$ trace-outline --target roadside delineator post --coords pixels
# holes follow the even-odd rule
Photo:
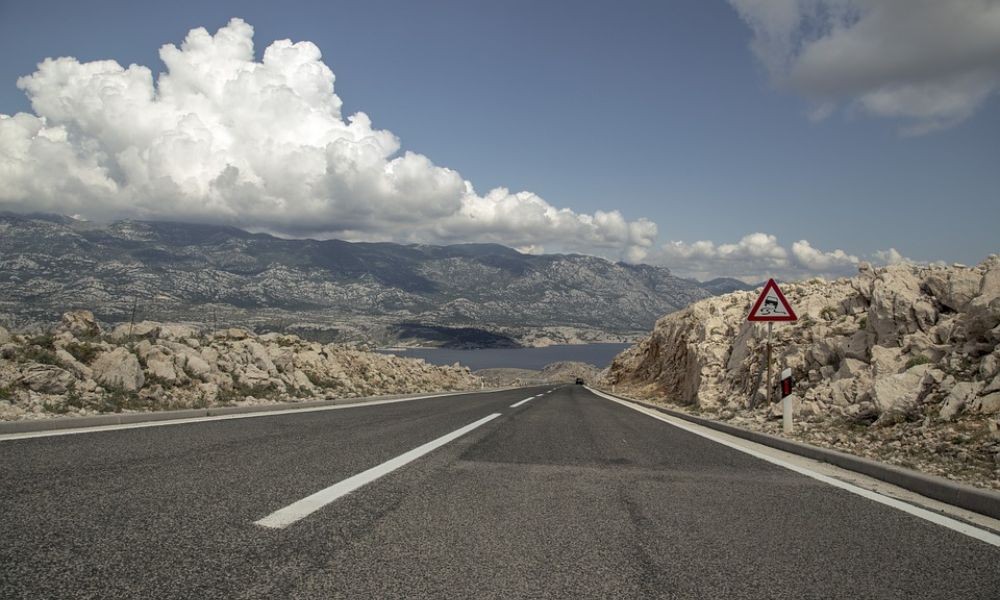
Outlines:
[[[772,402],[772,370],[771,366],[773,322],[793,322],[797,320],[796,314],[773,278],[767,281],[760,295],[754,304],[747,319],[752,322],[768,322],[768,334],[766,348],[766,369],[767,373],[766,390],[768,405]]]
[[[793,383],[792,378],[792,370],[786,367],[781,374],[781,395],[782,401],[783,431],[786,433],[791,433],[793,428],[793,408],[791,395]]]

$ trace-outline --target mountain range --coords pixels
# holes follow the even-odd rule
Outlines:
[[[498,244],[412,245],[281,238],[224,226],[168,222],[124,221],[99,224],[56,215],[0,213],[0,318],[13,327],[52,322],[68,309],[87,308],[108,323],[147,319],[294,332],[325,341],[363,340],[380,344],[432,344],[452,346],[510,346],[597,341],[628,341],[648,331],[657,318],[715,293],[696,282],[674,276],[667,268],[608,261],[598,257],[570,254],[528,255]]]

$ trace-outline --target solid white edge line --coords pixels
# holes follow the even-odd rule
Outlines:
[[[295,502],[255,522],[254,524],[269,528],[282,529],[309,515],[345,495],[360,488],[440,447],[500,416],[502,413],[495,413],[422,445],[392,459]]]
[[[954,519],[854,485],[816,472],[811,470],[736,444],[707,432],[696,429],[683,421],[679,422],[645,407],[628,402],[605,394],[597,390],[587,388],[594,394],[627,407],[681,429],[768,462],[893,508],[1000,548],[1000,536]]]
[[[120,424],[73,428],[55,430],[0,434],[0,442],[36,438],[112,431],[208,422],[315,412],[372,406],[443,397],[493,393],[510,390],[499,390],[459,392],[449,392],[411,397],[304,408],[297,408],[226,415],[220,415]]]

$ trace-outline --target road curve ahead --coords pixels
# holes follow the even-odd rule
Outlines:
[[[795,598],[983,598],[1000,598],[1000,551],[998,547],[713,442],[596,395],[581,386],[568,385],[434,398],[324,411],[28,439],[0,441],[0,598],[262,598]]]

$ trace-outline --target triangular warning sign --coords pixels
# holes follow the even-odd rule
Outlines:
[[[769,279],[765,285],[761,294],[753,306],[748,317],[748,321],[780,322],[797,320],[797,316],[778,286],[774,279]]]

